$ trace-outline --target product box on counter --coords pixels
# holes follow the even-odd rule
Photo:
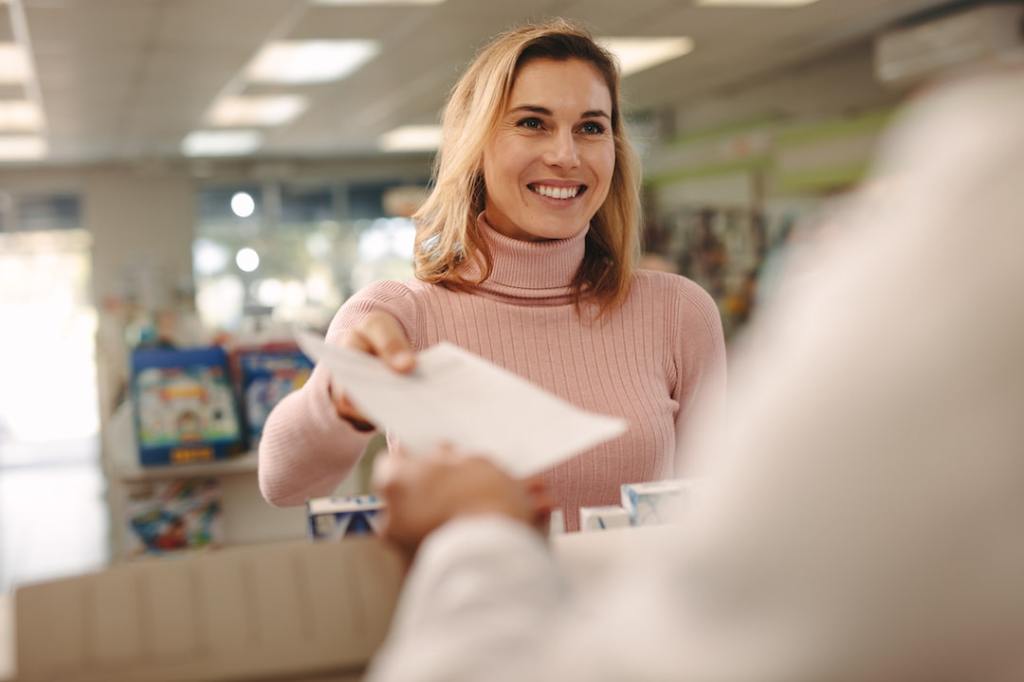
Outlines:
[[[631,526],[653,526],[671,522],[688,483],[681,480],[666,480],[653,482],[625,484],[621,485],[621,495],[622,505],[629,517]]]
[[[380,515],[385,505],[374,495],[360,495],[362,496],[313,498],[307,501],[308,528],[310,538],[317,541],[326,540],[337,540],[351,536],[376,534],[378,528]]]
[[[608,506],[581,507],[579,511],[579,526],[581,532],[597,531],[615,528],[622,528],[631,526],[629,513],[623,507],[615,505]]]

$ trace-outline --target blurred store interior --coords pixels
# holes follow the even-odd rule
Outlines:
[[[0,598],[8,605],[15,588],[134,562],[172,561],[133,538],[132,509],[187,474],[215,481],[219,547],[246,547],[306,538],[306,509],[273,509],[259,496],[252,442],[229,459],[181,468],[141,466],[133,433],[131,354],[138,347],[254,346],[285,335],[292,324],[322,329],[345,299],[370,281],[410,278],[415,229],[409,217],[427,194],[441,108],[455,79],[483,42],[505,28],[530,19],[563,16],[585,24],[621,61],[629,126],[644,163],[644,265],[690,276],[716,297],[730,341],[771,293],[784,259],[829,226],[828,215],[863,178],[883,130],[897,108],[937,73],[1020,44],[1020,3],[931,0],[437,0],[8,0],[0,4],[0,478]],[[0,609],[0,679],[14,674],[13,614]],[[365,467],[343,484],[342,493],[364,493],[369,475]]]

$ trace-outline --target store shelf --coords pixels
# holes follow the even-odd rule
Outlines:
[[[122,461],[116,471],[117,479],[126,482],[143,481],[178,478],[202,477],[206,476],[217,477],[229,475],[248,474],[256,472],[258,463],[257,452],[252,451],[226,459],[208,462],[184,465],[174,465],[150,467],[142,467],[138,465],[129,466]]]
[[[258,460],[257,451],[251,451],[225,459],[187,464],[144,467],[139,464],[134,429],[131,405],[126,402],[116,410],[111,418],[107,431],[108,471],[113,478],[125,483],[167,479],[210,476],[215,477],[248,474],[254,474],[257,470]]]

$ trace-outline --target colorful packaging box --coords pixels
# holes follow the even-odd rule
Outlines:
[[[139,484],[130,489],[126,511],[127,529],[127,548],[130,555],[163,554],[223,545],[221,488],[216,478],[197,479],[177,479]]]
[[[338,540],[351,536],[376,534],[379,526],[380,513],[385,505],[374,495],[361,495],[363,496],[314,498],[307,501],[308,526],[310,538],[316,541],[327,540]]]
[[[250,442],[255,443],[259,438],[268,415],[275,405],[291,392],[303,386],[310,376],[313,368],[313,363],[297,349],[278,349],[276,350],[259,350],[240,353],[238,359],[242,382],[242,405]]]
[[[144,466],[187,464],[223,458],[241,452],[243,448],[243,431],[232,386],[228,374],[227,354],[219,346],[189,349],[139,349],[132,353],[132,385],[140,463]]]
[[[626,484],[621,485],[621,495],[622,505],[629,517],[631,526],[652,526],[671,522],[687,485],[686,481],[676,480]]]
[[[631,526],[629,513],[622,506],[612,505],[611,506],[581,507],[579,511],[580,531],[585,532],[627,527]]]

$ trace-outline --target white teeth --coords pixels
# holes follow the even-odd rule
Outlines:
[[[553,187],[541,185],[535,185],[531,187],[535,192],[544,196],[557,199],[566,199],[573,198],[578,194],[580,187]]]

